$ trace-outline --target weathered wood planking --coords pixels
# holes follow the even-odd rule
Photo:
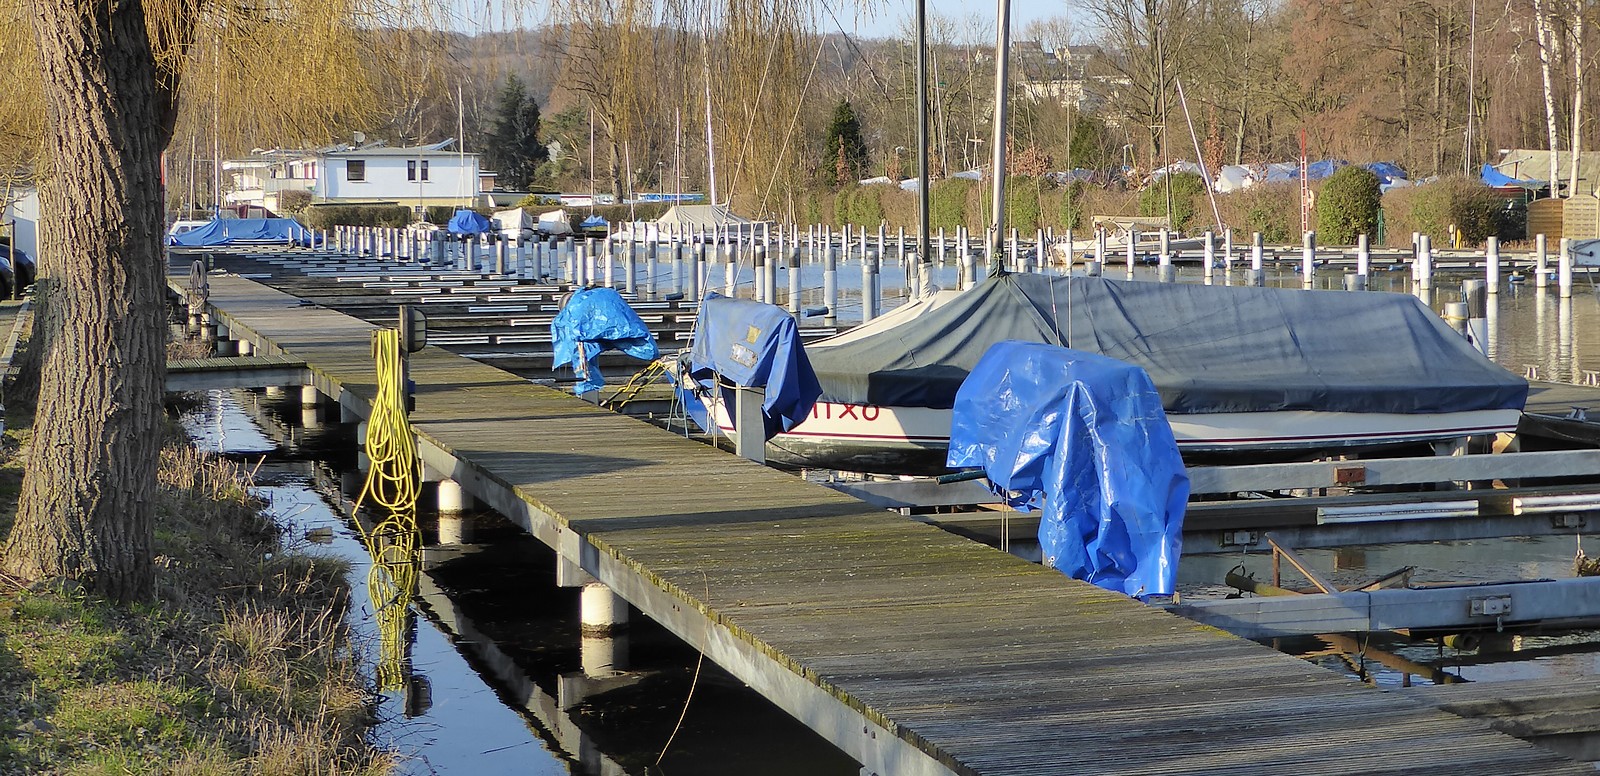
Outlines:
[[[519,498],[599,552],[607,570],[626,569],[635,576],[613,582],[651,617],[666,622],[697,616],[699,625],[677,629],[698,646],[743,642],[763,664],[728,666],[742,678],[774,670],[860,713],[856,736],[878,728],[954,772],[993,774],[1234,774],[1591,773],[1556,755],[1402,696],[1370,689],[1287,655],[1162,612],[909,519],[867,508],[854,499],[609,412],[435,348],[414,357],[417,435],[477,467],[482,477],[514,487]],[[217,276],[210,298],[234,334],[260,339],[265,351],[303,357],[321,382],[366,398],[373,395],[367,324],[328,310],[297,307],[294,298],[250,281]],[[828,727],[790,699],[773,699],[814,727]],[[850,731],[821,731],[859,758]]]

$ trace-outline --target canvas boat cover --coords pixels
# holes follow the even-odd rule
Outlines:
[[[951,408],[959,385],[991,345],[1006,340],[1044,342],[1108,356],[1142,367],[1155,383],[1167,413],[1205,413],[1291,410],[1412,414],[1522,408],[1528,383],[1488,360],[1413,296],[1376,292],[1305,292],[1301,290],[1122,281],[1099,278],[1010,274],[988,279],[898,326],[887,326],[864,336],[842,335],[837,343],[817,342],[807,349],[827,401],[884,406]]]
[[[821,390],[801,343],[795,318],[777,306],[709,293],[701,303],[698,321],[689,353],[689,376],[707,390],[727,385],[765,388],[763,410],[767,438],[791,429],[809,414]],[[731,391],[723,391],[724,406],[734,406]],[[694,419],[709,431],[709,422],[702,414]],[[687,400],[684,406],[695,407],[701,403]]]
[[[168,238],[169,245],[185,247],[207,247],[228,245],[238,242],[256,242],[286,244],[290,242],[309,247],[313,239],[313,233],[293,218],[258,218],[254,219],[216,219],[189,231]]]
[[[687,205],[679,204],[670,208],[653,223],[661,225],[676,225],[686,227],[712,227],[739,226],[753,223],[750,219],[734,214],[727,206],[713,205]]]
[[[1511,177],[1502,173],[1489,163],[1485,163],[1482,168],[1480,177],[1483,183],[1494,188],[1514,187],[1528,189],[1537,189],[1545,187],[1546,182],[1535,180],[1524,180]]]
[[[598,390],[604,386],[604,379],[599,370],[597,360],[600,353],[613,348],[641,360],[652,360],[658,356],[658,347],[649,329],[615,290],[608,288],[592,288],[575,291],[551,323],[554,348],[553,370],[570,364],[579,379],[573,393],[579,395]]]
[[[1040,510],[1039,540],[1044,563],[1072,577],[1137,598],[1173,594],[1182,538],[1182,524],[1190,487],[1175,439],[1151,378],[1139,367],[1095,354],[1031,342],[1004,341],[990,348],[960,387],[954,408],[947,463],[955,468],[979,467],[999,492],[1018,495],[1012,504]]]
[[[462,235],[476,235],[491,231],[493,227],[489,219],[472,210],[463,209],[457,211],[448,223],[447,229],[451,234]]]

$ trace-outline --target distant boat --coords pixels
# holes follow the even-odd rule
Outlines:
[[[990,345],[1007,339],[1046,342],[1110,356],[1145,368],[1159,390],[1180,449],[1190,461],[1251,461],[1280,460],[1514,431],[1527,393],[1527,382],[1489,361],[1415,298],[1402,294],[1314,292],[1281,289],[1128,282],[1099,278],[1005,274],[962,292],[947,292],[905,306],[854,330],[806,347],[824,393],[806,420],[767,443],[767,461],[788,466],[902,474],[942,472],[950,433],[950,410],[959,384]],[[709,394],[700,397],[725,433],[734,430],[725,412]]]

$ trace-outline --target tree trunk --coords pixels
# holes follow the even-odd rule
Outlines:
[[[48,170],[41,181],[39,293],[44,300],[30,347],[42,349],[39,401],[17,519],[0,559],[5,571],[31,580],[65,576],[82,582],[89,590],[123,602],[148,597],[153,591],[151,499],[156,482],[164,375],[163,263],[160,246],[162,215],[158,157],[171,131],[170,93],[158,87],[142,6],[137,0],[33,0],[31,13],[40,56],[40,86],[48,102]]]
[[[1547,175],[1552,198],[1558,196],[1558,156],[1559,150],[1554,92],[1552,80],[1551,51],[1555,43],[1550,15],[1546,5],[1547,0],[1534,0],[1535,24],[1539,47],[1549,153],[1549,161]]]
[[[1584,88],[1584,20],[1583,9],[1581,4],[1573,8],[1573,19],[1571,28],[1574,84],[1570,141],[1571,147],[1571,166],[1570,171],[1569,196],[1577,196],[1578,189],[1581,149],[1582,113],[1585,93]]]

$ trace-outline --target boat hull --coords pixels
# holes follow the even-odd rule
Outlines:
[[[1180,450],[1188,461],[1262,462],[1407,445],[1514,431],[1522,413],[1517,410],[1485,410],[1432,414],[1352,413],[1295,411],[1171,415],[1167,416]],[[767,442],[767,462],[786,466],[890,474],[925,475],[944,472],[951,422],[950,409],[856,405],[819,401],[805,421]],[[727,414],[714,400],[709,408],[725,434],[734,431]]]

